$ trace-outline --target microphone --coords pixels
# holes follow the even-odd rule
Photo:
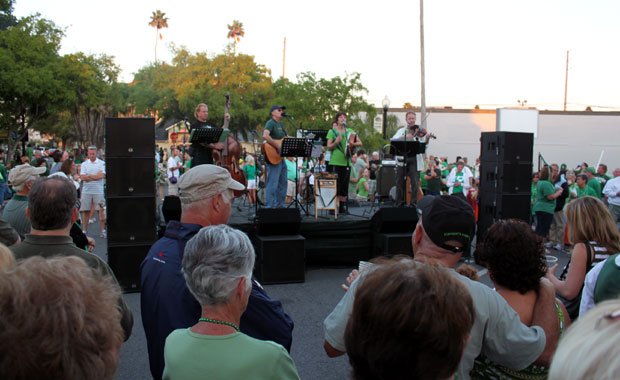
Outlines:
[[[346,122],[342,122],[342,125],[345,127],[347,127],[347,123]]]
[[[292,117],[292,115],[290,114],[286,114],[288,113],[284,112],[282,114],[283,117]]]

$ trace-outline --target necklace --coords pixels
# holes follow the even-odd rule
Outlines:
[[[234,324],[229,322],[212,319],[205,318],[201,318],[200,317],[199,322],[206,322],[216,324],[225,325],[229,326],[233,328],[238,332],[240,332],[240,329]]]

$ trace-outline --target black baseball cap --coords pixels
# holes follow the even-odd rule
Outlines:
[[[439,196],[429,196],[422,197],[417,203],[418,212],[422,217],[422,224],[425,231],[433,243],[442,248],[447,249],[455,253],[462,253],[466,247],[468,247],[474,235],[476,222],[473,208],[463,200],[457,197],[447,195]],[[463,243],[461,247],[445,244],[448,241],[455,241]]]
[[[283,110],[287,108],[285,106],[275,105],[271,107],[270,112],[270,113],[274,111],[275,110],[279,109]]]

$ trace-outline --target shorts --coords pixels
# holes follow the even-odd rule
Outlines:
[[[93,203],[100,208],[105,208],[105,199],[103,194],[94,194],[82,193],[80,209],[79,211],[89,211]]]
[[[248,190],[252,189],[256,189],[256,179],[248,179],[247,182],[247,188]]]
[[[286,197],[291,197],[295,196],[295,190],[296,186],[295,185],[295,181],[288,180],[287,187]]]

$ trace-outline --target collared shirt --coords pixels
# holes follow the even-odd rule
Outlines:
[[[105,162],[97,158],[93,163],[89,158],[81,164],[80,175],[95,175],[101,172],[106,173]],[[82,189],[82,193],[89,194],[104,194],[104,179],[89,181],[83,181]]]
[[[603,190],[603,194],[606,195],[609,203],[620,207],[620,197],[617,195],[620,191],[620,177],[616,177],[608,181]]]

